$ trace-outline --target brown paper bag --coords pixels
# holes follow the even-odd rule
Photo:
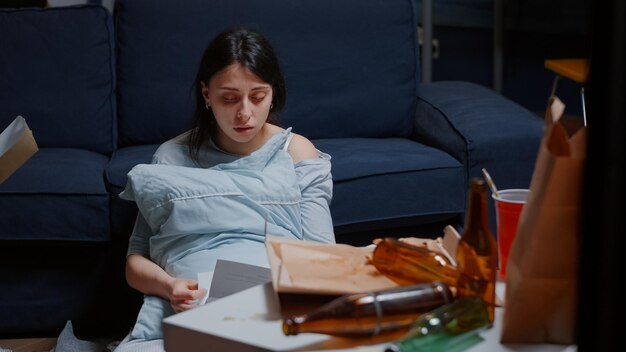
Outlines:
[[[363,247],[356,247],[345,244],[328,244],[284,238],[266,234],[266,247],[272,276],[273,288],[278,293],[338,295],[358,293],[388,289],[399,285],[378,271],[371,261],[375,245]],[[460,236],[452,226],[446,226],[443,238],[427,239],[412,237],[399,238],[399,240],[413,245],[423,247],[446,256],[453,263],[455,258],[451,253],[455,253]]]
[[[501,343],[547,343],[570,344],[575,343],[579,243],[580,242],[584,164],[586,156],[586,127],[580,128],[570,137],[559,121],[565,107],[558,98],[552,97],[546,115],[546,127],[530,184],[530,194],[520,216],[516,237],[513,242],[507,266],[505,307],[502,326]]]
[[[396,283],[380,273],[368,260],[374,247],[355,247],[345,244],[327,244],[284,238],[266,234],[266,246],[272,277],[272,281],[275,292],[285,293],[339,295],[373,291],[397,287]]]

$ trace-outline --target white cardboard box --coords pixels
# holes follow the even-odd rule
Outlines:
[[[364,339],[360,340],[335,338],[321,334],[303,334],[295,336],[284,336],[282,332],[282,320],[279,302],[270,282],[234,294],[197,308],[168,317],[163,321],[165,349],[169,352],[224,351],[338,351],[383,352],[388,341],[377,341],[373,339]],[[484,340],[466,351],[473,352],[511,351],[571,352],[576,351],[576,346],[570,346],[543,344],[530,345],[510,344],[500,344],[501,324],[503,308],[497,308],[493,327],[479,334]],[[504,282],[497,282],[497,294],[504,297]]]

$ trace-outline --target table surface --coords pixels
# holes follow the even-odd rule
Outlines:
[[[163,322],[165,347],[168,352],[185,351],[189,352],[206,350],[208,345],[213,350],[246,351],[296,351],[357,351],[382,352],[390,341],[377,341],[373,338],[355,339],[343,339],[321,334],[301,334],[297,336],[284,336],[281,329],[282,319],[280,312],[280,305],[271,284],[272,283],[256,286],[197,308],[165,318]],[[484,340],[466,350],[471,352],[486,351],[563,351],[571,352],[577,350],[576,346],[545,344],[522,345],[518,344],[500,344],[500,339],[503,308],[496,308],[494,326],[480,334]],[[504,283],[498,282],[497,287],[498,297],[504,297]]]

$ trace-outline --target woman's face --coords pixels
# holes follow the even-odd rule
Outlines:
[[[206,104],[210,106],[215,116],[218,127],[214,142],[223,150],[233,153],[246,155],[259,148],[265,141],[262,132],[270,111],[273,95],[272,86],[262,80],[247,68],[238,63],[234,63],[215,74],[210,80],[208,85],[202,85],[202,93]]]

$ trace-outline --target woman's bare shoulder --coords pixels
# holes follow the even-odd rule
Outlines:
[[[294,132],[291,140],[287,149],[293,160],[295,164],[296,163],[302,160],[311,159],[315,159],[319,158],[319,153],[316,148],[312,143],[312,142],[305,137],[295,133]]]

